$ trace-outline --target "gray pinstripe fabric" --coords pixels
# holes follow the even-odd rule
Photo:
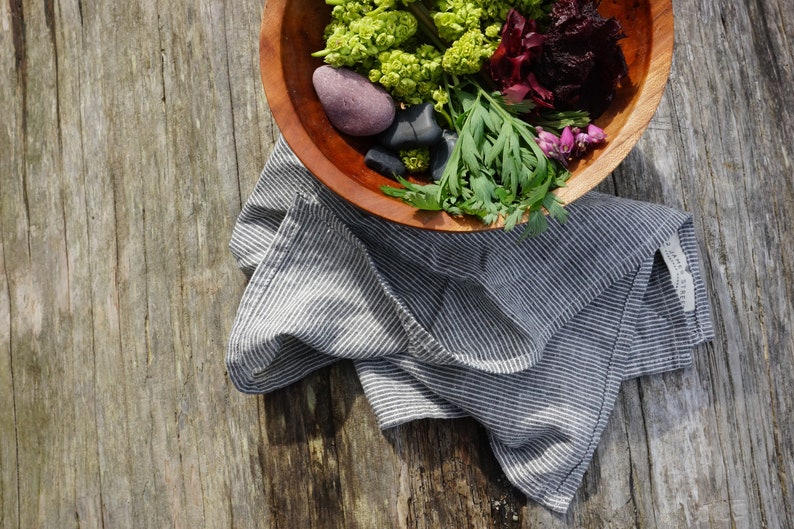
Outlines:
[[[343,358],[353,359],[365,393],[383,429],[420,418],[474,417],[488,430],[495,455],[512,483],[530,497],[555,511],[566,511],[588,465],[616,399],[622,380],[688,366],[693,346],[713,338],[709,307],[699,268],[697,245],[690,216],[666,207],[591,193],[568,206],[571,220],[565,225],[554,225],[541,237],[517,243],[517,233],[498,232],[447,234],[407,228],[366,215],[335,196],[310,176],[281,139],[238,219],[229,246],[250,280],[240,304],[228,345],[227,364],[231,380],[242,393],[265,393],[295,382],[314,370]],[[694,283],[695,308],[686,312],[657,249],[677,232]]]

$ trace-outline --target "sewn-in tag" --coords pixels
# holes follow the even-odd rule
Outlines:
[[[661,246],[660,252],[668,268],[672,283],[685,312],[692,312],[695,308],[695,291],[693,279],[691,272],[677,232],[667,241]]]

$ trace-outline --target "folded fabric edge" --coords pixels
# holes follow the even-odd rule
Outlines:
[[[350,248],[356,248],[357,252],[366,263],[371,276],[367,281],[376,282],[379,290],[392,307],[408,340],[406,351],[426,362],[444,363],[451,357],[415,319],[407,308],[380,275],[366,248],[326,207],[298,193],[295,197],[261,262],[257,266],[244,292],[228,341],[226,359],[228,373],[237,389],[245,393],[266,393],[290,384],[314,370],[332,363],[340,358],[358,359],[376,354],[377,338],[370,342],[373,351],[352,351],[348,352],[316,350],[310,354],[303,350],[300,362],[291,367],[282,357],[287,353],[276,351],[277,347],[288,347],[281,341],[274,341],[272,335],[268,344],[256,343],[267,294],[275,277],[288,255],[296,249],[296,239],[303,236],[327,238],[329,233],[333,233]],[[272,379],[276,367],[283,375]],[[311,240],[304,241],[299,244],[313,244]]]
[[[538,468],[527,470],[528,465],[534,465],[533,456],[523,447],[514,448],[507,446],[491,435],[491,445],[494,453],[509,481],[529,497],[553,511],[563,513],[567,512],[595,452],[616,402],[622,384],[628,356],[634,336],[636,319],[652,267],[652,258],[645,260],[636,273],[619,326],[619,330],[605,376],[601,401],[595,426],[591,431],[590,439],[577,464],[570,468],[566,475],[556,484],[542,483],[533,476],[538,475]]]
[[[293,377],[265,382],[261,375],[276,359],[276,350],[272,348],[256,348],[256,359],[250,353],[254,347],[250,340],[251,334],[246,332],[256,321],[258,314],[256,303],[267,291],[282,262],[287,256],[293,239],[299,232],[300,225],[288,214],[283,220],[261,260],[253,270],[238,307],[227,344],[226,356],[225,360],[228,376],[238,391],[248,394],[263,394],[286,386],[315,370],[331,363],[328,358],[318,356],[315,362],[296,363],[292,365]],[[293,203],[300,199],[296,194]]]
[[[386,359],[373,359],[353,362],[365,396],[373,411],[379,428],[384,431],[416,420],[429,419],[453,419],[467,417],[468,413],[437,394]]]
[[[672,243],[678,247],[683,262],[676,264],[668,263],[669,259],[663,259],[663,249],[658,252],[657,260],[667,270],[666,293],[656,292],[650,296],[657,299],[656,307],[651,308],[667,322],[676,322],[664,328],[664,336],[660,335],[659,328],[650,327],[655,333],[638,340],[645,346],[635,346],[629,359],[624,380],[690,367],[693,363],[695,348],[713,339],[714,335],[710,304],[702,274],[701,261],[693,220],[691,216],[671,238]],[[680,280],[679,274],[689,275],[690,282]],[[671,244],[669,240],[664,246]],[[663,342],[666,346],[660,347]]]

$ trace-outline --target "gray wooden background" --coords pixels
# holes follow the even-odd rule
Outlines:
[[[610,193],[690,210],[695,216],[717,331],[715,343],[698,349],[692,369],[627,382],[573,507],[566,516],[553,515],[523,498],[504,479],[477,424],[469,421],[425,421],[380,433],[350,365],[340,363],[269,397],[239,395],[225,376],[224,345],[245,283],[226,246],[235,219],[277,137],[260,83],[258,53],[261,0],[203,0],[163,1],[11,0],[0,5],[0,527],[6,528],[563,528],[794,527],[794,346],[791,319],[794,284],[794,182],[792,138],[794,134],[794,0],[675,0],[676,49],[670,82],[656,117],[637,147],[601,189]]]

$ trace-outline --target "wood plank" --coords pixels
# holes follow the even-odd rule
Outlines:
[[[794,342],[790,322],[794,290],[794,243],[788,229],[794,209],[790,131],[794,119],[793,0],[675,1],[676,47],[670,81],[657,114],[636,148],[600,189],[623,197],[659,202],[690,211],[695,217],[717,334],[714,343],[697,349],[692,369],[627,382],[570,512],[557,516],[523,498],[503,477],[481,428],[470,420],[422,421],[380,432],[350,364],[339,363],[269,396],[239,395],[225,376],[224,347],[245,282],[227,248],[231,228],[278,135],[260,85],[258,47],[261,0],[243,0],[232,5],[207,1],[98,3],[15,0],[0,5],[0,517],[1,527],[273,527],[515,528],[610,527],[794,527],[794,422]]]

